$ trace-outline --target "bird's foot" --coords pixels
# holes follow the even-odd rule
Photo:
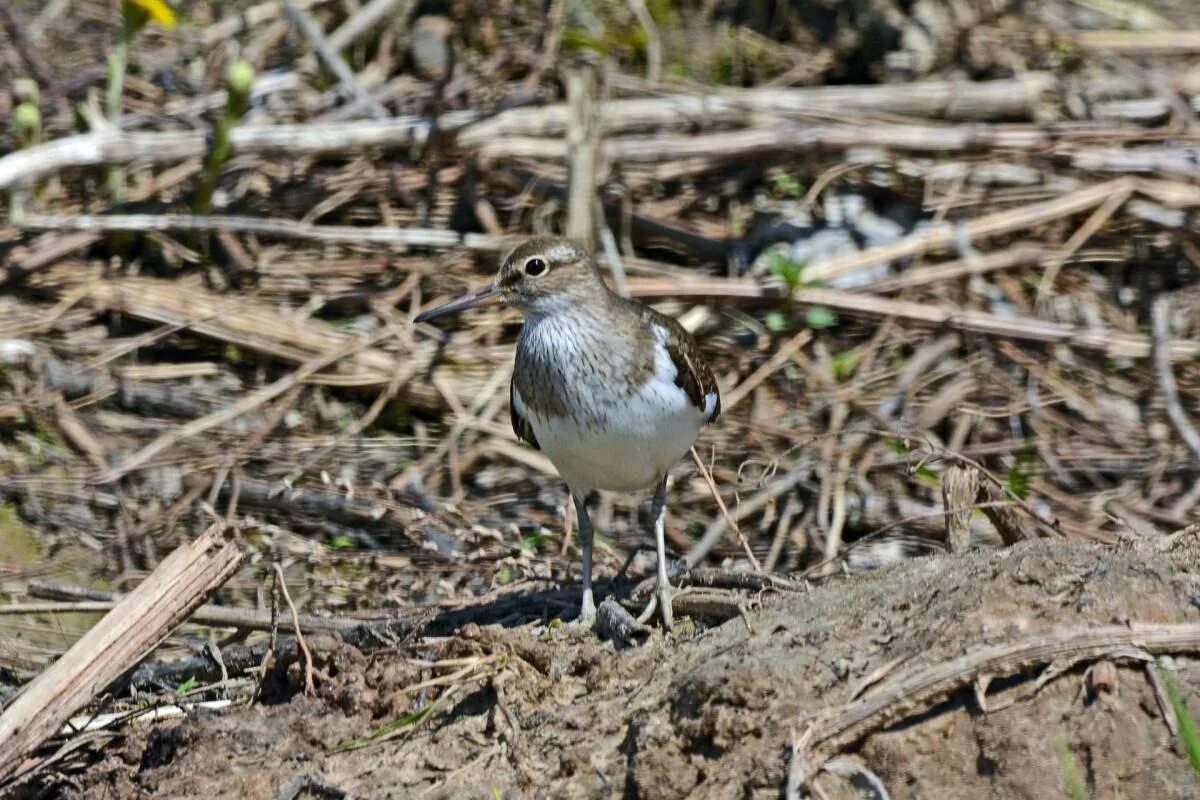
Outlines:
[[[665,629],[670,632],[673,628],[672,598],[675,592],[667,581],[658,581],[655,590],[646,607],[636,620],[640,624],[646,624],[658,609]]]
[[[579,615],[569,625],[570,627],[582,630],[589,631],[593,629],[595,625],[597,617],[597,612],[592,593],[589,590],[584,592]]]

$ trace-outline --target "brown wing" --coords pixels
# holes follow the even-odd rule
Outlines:
[[[541,449],[533,430],[527,418],[521,414],[517,407],[514,396],[515,388],[515,383],[510,380],[510,418],[513,430],[517,437],[537,450]]]
[[[675,383],[684,390],[692,404],[701,411],[705,410],[709,395],[716,396],[713,411],[706,421],[711,423],[717,420],[721,412],[721,403],[718,383],[693,337],[673,318],[641,304],[631,303],[645,319],[666,329],[668,333],[666,347],[677,371]]]

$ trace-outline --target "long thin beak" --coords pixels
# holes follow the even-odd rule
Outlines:
[[[440,306],[427,310],[419,315],[414,319],[414,323],[420,323],[463,310],[469,308],[494,302],[500,298],[499,287],[493,283],[473,291]]]

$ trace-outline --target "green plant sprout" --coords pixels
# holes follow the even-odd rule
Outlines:
[[[1080,765],[1071,750],[1064,735],[1060,733],[1055,739],[1055,748],[1058,759],[1060,770],[1068,797],[1072,800],[1087,800],[1087,792]]]
[[[173,30],[177,21],[174,10],[164,0],[122,0],[122,30],[120,38],[107,58],[108,70],[106,100],[106,110],[109,120],[115,124],[121,113],[121,103],[128,60],[129,48],[134,36],[149,22],[153,21],[165,30]],[[118,167],[109,167],[106,177],[110,197],[117,202],[123,194],[124,186],[123,172]]]
[[[255,76],[253,67],[245,60],[238,60],[231,65],[227,74],[227,100],[224,112],[217,120],[214,132],[213,144],[206,159],[203,178],[194,202],[194,209],[197,214],[206,214],[212,209],[212,200],[222,168],[229,159],[232,151],[230,140],[231,130],[248,109]]]
[[[1181,742],[1193,769],[1200,780],[1200,735],[1197,731],[1196,724],[1190,713],[1185,699],[1179,690],[1170,674],[1160,666],[1157,668],[1165,686],[1167,696],[1175,715],[1178,725],[1178,732]]]
[[[39,143],[41,136],[41,118],[39,106],[40,95],[37,83],[33,79],[24,78],[13,81],[13,95],[20,101],[13,111],[13,135],[15,147],[19,149]]]

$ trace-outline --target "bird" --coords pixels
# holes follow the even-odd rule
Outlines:
[[[545,453],[566,484],[575,506],[582,557],[582,594],[580,612],[572,625],[592,629],[597,614],[592,585],[593,528],[585,502],[590,490],[632,492],[654,488],[651,507],[657,554],[656,588],[638,621],[645,624],[657,608],[666,631],[673,629],[672,590],[667,573],[665,539],[666,489],[669,469],[689,452],[704,425],[717,421],[722,409],[718,384],[693,337],[675,319],[609,289],[596,262],[585,248],[564,237],[538,236],[517,245],[504,257],[493,282],[416,316],[413,322],[422,323],[473,307],[497,303],[518,309],[523,317],[510,385],[511,426],[519,440]]]

